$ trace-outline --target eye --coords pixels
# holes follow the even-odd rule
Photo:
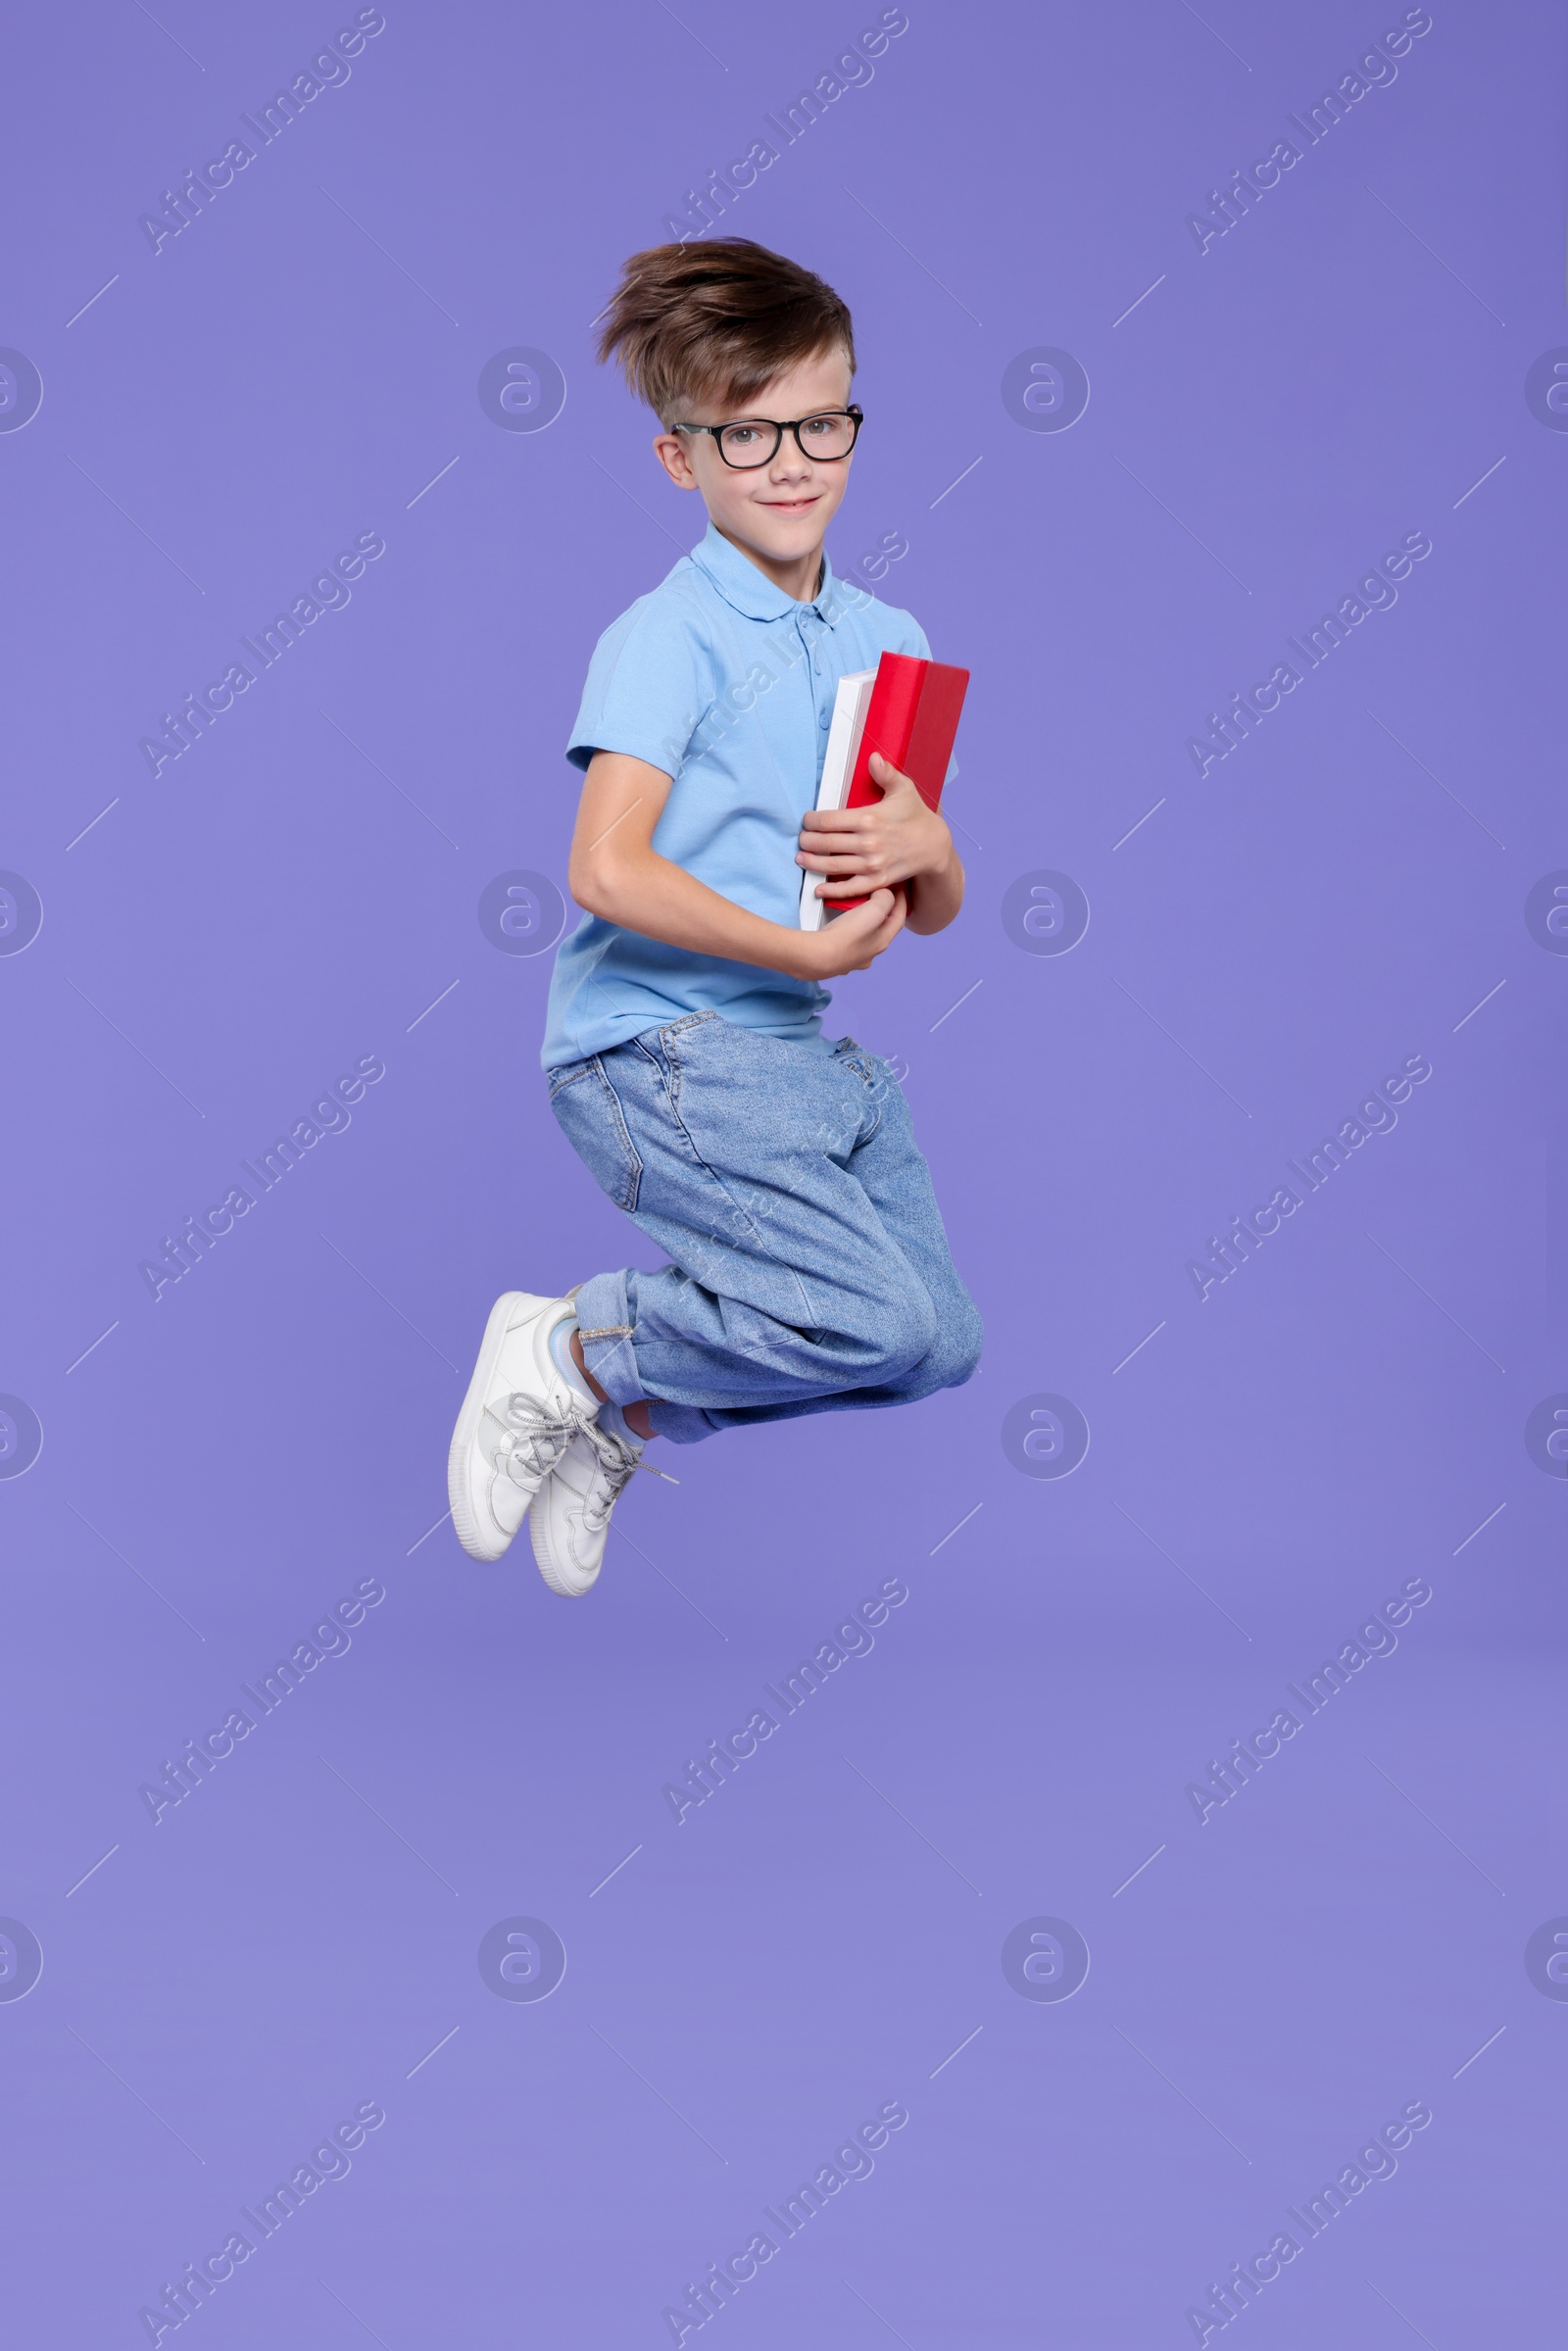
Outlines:
[[[824,459],[837,459],[847,454],[855,439],[855,424],[853,419],[843,412],[821,413],[802,422],[801,431],[802,445]]]

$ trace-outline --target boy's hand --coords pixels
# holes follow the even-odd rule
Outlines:
[[[954,863],[953,837],[944,819],[926,806],[913,782],[878,754],[870,755],[871,779],[884,794],[879,802],[856,809],[808,811],[804,821],[797,865],[826,877],[815,895],[828,900],[859,897],[917,877],[946,875]],[[832,926],[835,932],[848,917],[840,916]]]
[[[734,903],[655,852],[651,837],[671,791],[670,775],[629,755],[598,751],[591,759],[578,813],[567,877],[572,895],[587,913],[692,954],[722,957],[810,981],[822,981],[869,966],[906,925],[916,931],[939,929],[952,919],[962,897],[962,869],[953,855],[945,877],[926,876],[906,888],[865,884],[866,905],[837,915],[818,933],[802,932],[794,923],[776,923]]]
[[[790,960],[779,964],[794,977],[821,981],[868,968],[904,927],[907,912],[907,897],[903,889],[875,889],[865,904],[835,917],[817,933],[801,933],[790,945]]]

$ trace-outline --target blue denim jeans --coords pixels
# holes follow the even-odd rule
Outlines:
[[[980,1355],[980,1319],[953,1267],[928,1169],[914,1142],[907,1102],[886,1064],[846,1038],[833,1047],[777,1040],[700,1010],[592,1057],[550,1070],[551,1103],[562,1129],[604,1190],[673,1260],[658,1270],[599,1273],[583,1285],[576,1299],[584,1362],[617,1404],[648,1400],[655,1431],[677,1442],[695,1442],[722,1428],[835,1409],[903,1403],[969,1379]]]

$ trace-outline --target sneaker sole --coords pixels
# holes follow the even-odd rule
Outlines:
[[[489,1314],[474,1370],[460,1412],[449,1450],[448,1491],[454,1527],[465,1552],[480,1562],[491,1563],[503,1556],[514,1537],[496,1543],[494,1538],[481,1531],[470,1501],[467,1478],[468,1462],[499,1355],[517,1307],[539,1311],[556,1301],[549,1298],[512,1291],[499,1298]]]

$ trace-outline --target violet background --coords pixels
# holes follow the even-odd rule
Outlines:
[[[1184,220],[1403,13],[1366,5],[908,6],[908,28],[725,219],[827,273],[854,307],[868,423],[831,551],[843,568],[892,531],[909,543],[883,584],[974,677],[953,798],[971,875],[963,918],[839,990],[833,1026],[897,1056],[989,1345],[972,1385],[896,1415],[826,1417],[662,1455],[680,1488],[636,1482],[592,1599],[561,1604],[522,1554],[477,1568],[440,1521],[448,1432],[491,1298],[650,1258],[558,1136],[536,1063],[549,961],[497,953],[475,906],[500,872],[564,874],[575,794],[562,752],[595,636],[701,533],[649,456],[650,423],[590,353],[615,269],[879,11],[394,5],[344,87],[329,91],[156,257],[136,223],[354,14],[161,5],[36,13],[13,32],[2,340],[42,371],[41,411],[1,444],[10,669],[0,859],[41,894],[43,929],[0,969],[9,1137],[0,1383],[40,1416],[42,1455],[0,1489],[6,1628],[3,1910],[42,1940],[42,1980],[1,2012],[11,2340],[107,2346],[148,2339],[137,2314],[365,2099],[387,2123],[201,2311],[208,2347],[668,2342],[662,2313],[889,2099],[910,2122],[712,2323],[733,2345],[1125,2351],[1195,2339],[1183,2313],[1412,2099],[1434,2123],[1235,2324],[1255,2351],[1536,2340],[1558,2290],[1563,2009],[1526,1977],[1526,1937],[1568,1906],[1556,1843],[1563,1487],[1526,1453],[1526,1416],[1567,1384],[1557,1238],[1561,961],[1526,929],[1526,893],[1568,859],[1559,747],[1565,442],[1526,406],[1524,374],[1564,328],[1564,23],[1539,0],[1438,6],[1392,86],[1375,91],[1201,258]],[[1199,1303],[1184,1263],[1410,1053],[1433,1077],[1241,1273]],[[363,1053],[387,1065],[355,1113],[155,1306],[136,1266]],[[1183,1790],[1411,1576],[1434,1591],[1399,1641],[1202,1827]],[[1184,741],[1411,530],[1433,554],[1235,755],[1198,779]],[[136,1791],[365,1576],[387,1590],[353,1641],[155,1828]],[[660,1791],[890,1575],[910,1590],[876,1641],[679,1827]],[[158,781],[137,743],[364,530],[386,557]],[[515,1913],[549,1921],[569,1957],[548,2001],[495,1998],[474,1962],[481,1935]],[[1073,1922],[1093,1966],[1068,2002],[1020,1999],[999,1966],[1004,1935],[1040,1913]],[[1039,344],[1070,350],[1093,389],[1070,432],[1020,430],[999,392],[1008,362]],[[551,354],[568,394],[548,431],[499,431],[475,396],[484,363],[514,344]],[[1070,873],[1093,914],[1070,955],[1022,954],[999,916],[1007,886],[1036,867]],[[1070,1396],[1093,1438],[1070,1478],[1020,1476],[999,1432],[1031,1393]]]

